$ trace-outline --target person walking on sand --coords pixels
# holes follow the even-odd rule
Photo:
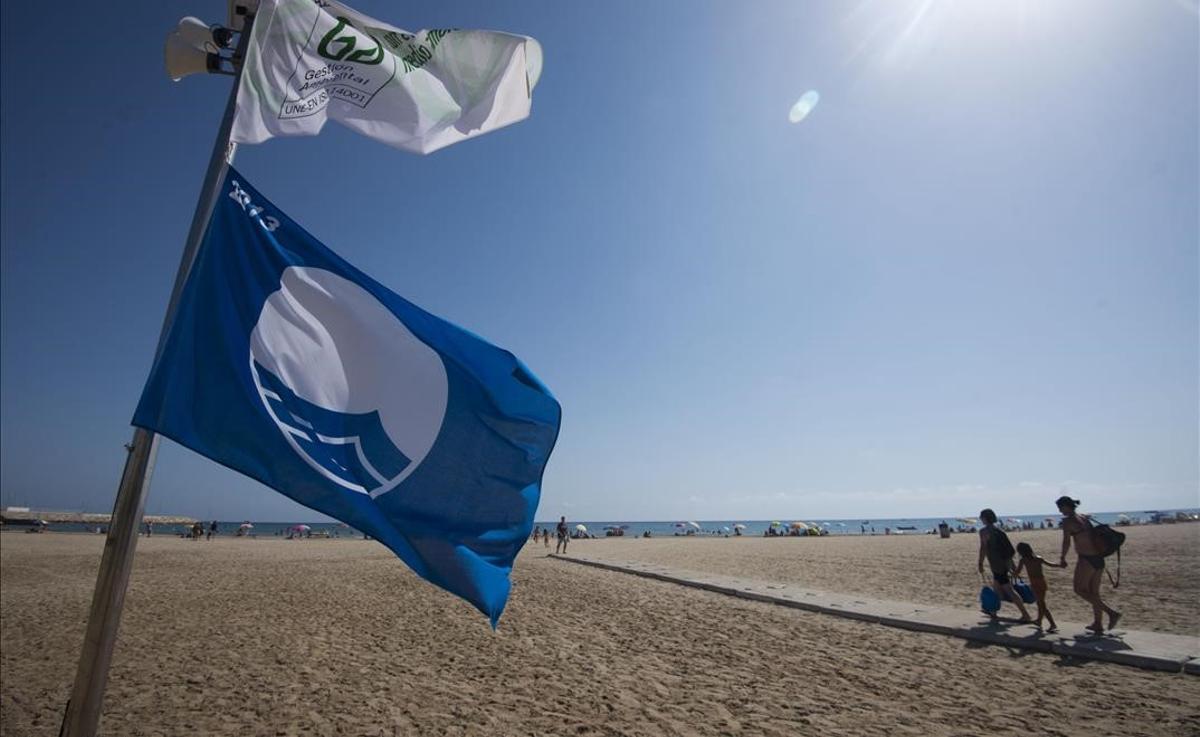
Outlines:
[[[1035,554],[1028,543],[1022,542],[1017,544],[1016,549],[1021,558],[1014,575],[1020,576],[1023,570],[1028,576],[1032,590],[1036,598],[1037,609],[1036,628],[1042,629],[1043,617],[1048,621],[1049,627],[1046,631],[1051,634],[1057,631],[1057,627],[1046,602],[1046,595],[1048,587],[1044,574],[1043,566],[1047,565],[1053,567],[1066,568],[1066,563],[1053,563]]]
[[[980,511],[980,519],[985,524],[979,532],[980,544],[978,559],[978,570],[982,577],[985,557],[988,563],[992,576],[991,586],[1001,600],[1007,595],[1018,608],[1021,613],[1020,623],[1028,623],[1032,620],[1019,595],[1015,590],[1010,579],[1010,574],[1014,569],[1012,561],[1015,551],[1005,532],[996,526],[997,517],[994,511],[989,508]]]
[[[542,531],[542,537],[544,548],[549,549],[550,535],[549,528],[547,528]]]
[[[1093,606],[1094,622],[1085,628],[1097,634],[1103,634],[1102,614],[1107,614],[1109,631],[1114,628],[1121,617],[1121,613],[1105,604],[1100,595],[1100,590],[1105,561],[1093,538],[1091,517],[1075,512],[1081,502],[1064,495],[1057,499],[1055,503],[1064,518],[1062,524],[1063,538],[1059,563],[1065,568],[1067,555],[1073,540],[1078,558],[1073,577],[1074,592]]]
[[[569,539],[568,527],[564,515],[560,520],[556,527],[557,539],[555,552],[557,555],[560,551],[565,555]]]
[[[210,524],[207,534],[206,540],[211,540],[213,536],[217,536],[219,529],[218,521],[212,520]]]

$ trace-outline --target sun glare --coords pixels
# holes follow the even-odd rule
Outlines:
[[[844,17],[844,22],[849,30],[852,46],[848,62],[862,56],[872,58],[886,66],[901,65],[918,57],[948,34],[982,40],[999,35],[1020,37],[1032,31],[1044,29],[1068,16],[1071,6],[1079,7],[1079,12],[1086,12],[1086,7],[1069,2],[1045,2],[1037,0],[1012,0],[1000,3],[981,0],[864,0]]]

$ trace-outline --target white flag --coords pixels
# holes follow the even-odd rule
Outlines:
[[[260,143],[274,136],[317,135],[329,117],[367,136],[411,152],[426,153],[527,118],[530,111],[532,91],[540,75],[542,60],[540,45],[530,37],[489,31],[437,29],[410,33],[357,12],[333,0],[262,0],[254,22],[238,93],[232,140],[239,143]]]

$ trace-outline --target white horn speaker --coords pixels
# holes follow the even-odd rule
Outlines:
[[[202,47],[198,47],[179,34],[174,32],[167,36],[164,52],[164,61],[167,74],[174,81],[178,81],[184,77],[193,74],[210,72],[218,61],[218,57],[208,52]]]
[[[193,46],[212,52],[218,51],[218,46],[214,41],[212,28],[197,17],[187,16],[180,20],[174,32]]]

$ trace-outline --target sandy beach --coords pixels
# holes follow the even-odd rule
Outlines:
[[[357,540],[219,539],[209,543],[157,537],[141,540],[112,671],[101,729],[108,735],[246,734],[251,735],[791,735],[914,735],[1031,734],[1195,735],[1200,731],[1200,679],[991,647],[771,606],[547,559],[541,545],[526,547],[514,572],[514,593],[497,632],[466,604],[418,579],[379,544]],[[0,731],[11,736],[56,734],[71,684],[103,540],[100,536],[4,534],[0,540]],[[572,553],[661,561],[701,570],[747,573],[822,588],[946,603],[976,589],[972,541],[965,534],[944,542],[926,538],[604,540],[572,542]],[[1185,603],[1195,600],[1200,525],[1132,529],[1119,602],[1136,628],[1195,633]],[[1061,571],[1050,581],[1063,619],[1080,620]],[[1052,532],[1029,537],[1038,550],[1051,549]]]
[[[617,561],[636,560],[684,569],[795,584],[815,589],[944,606],[978,609],[977,593],[983,582],[977,573],[978,537],[975,533],[956,533],[944,540],[931,535],[830,536],[821,538],[612,538],[579,541],[575,551],[593,557]],[[1105,578],[1102,591],[1105,600],[1124,614],[1124,628],[1200,636],[1200,618],[1195,614],[1200,593],[1200,523],[1122,527],[1128,538],[1122,550],[1120,587],[1114,590]],[[1072,574],[1076,555],[1068,553],[1068,569],[1046,568],[1050,608],[1057,620],[1089,623],[1092,617],[1090,606],[1072,592]],[[1056,563],[1063,538],[1056,529],[1010,532],[1012,543],[1028,542],[1037,554]],[[1116,558],[1111,558],[1107,564],[1116,576]]]

